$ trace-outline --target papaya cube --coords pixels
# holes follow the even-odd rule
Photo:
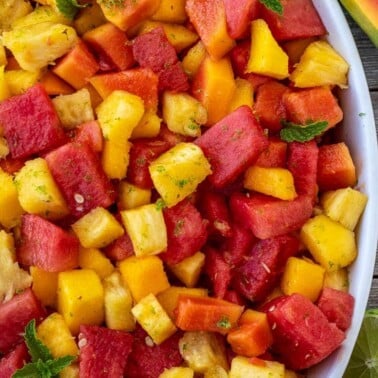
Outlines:
[[[58,288],[57,295],[58,311],[63,317],[73,335],[77,335],[81,324],[94,325],[100,325],[104,320],[104,290],[100,278],[93,270],[85,269],[75,270],[60,272],[58,276]]]
[[[177,328],[176,327],[159,302],[153,294],[151,293],[139,301],[131,310],[136,320],[148,334],[152,339],[157,346],[167,339],[176,332]]]
[[[161,210],[157,204],[147,204],[134,209],[125,210],[121,211],[122,220],[128,234],[132,242],[135,254],[137,256],[155,255],[165,251],[167,247],[167,233],[163,215]]]
[[[108,276],[113,272],[114,268],[111,262],[99,249],[91,248],[80,248],[79,253],[79,267],[86,269],[91,269],[95,271],[101,279],[103,279]]]
[[[310,252],[316,261],[328,271],[333,271],[348,266],[353,262],[357,255],[357,250],[354,232],[346,228],[339,223],[322,214],[320,214],[308,220],[303,226],[300,233],[303,242]]]
[[[104,290],[105,322],[108,328],[118,330],[133,331],[135,328],[135,319],[131,311],[133,304],[133,299],[130,290],[124,282],[121,275],[118,271],[115,271],[103,280]]]
[[[171,368],[163,370],[165,371],[161,374],[160,374],[159,378],[193,378],[194,376],[194,372],[191,368],[185,367],[173,367]]]
[[[149,256],[139,257],[133,256],[123,260],[119,264],[119,268],[123,278],[128,286],[135,301],[137,302],[147,295],[151,293],[155,295],[167,289],[170,285],[161,260],[156,256]]]
[[[118,200],[117,204],[119,210],[126,210],[149,204],[151,199],[151,190],[142,188],[124,180],[119,183],[118,192]]]
[[[20,204],[16,187],[12,175],[4,171],[0,167],[0,223],[3,227],[7,228],[11,228],[15,226],[20,223],[21,217],[24,211]]]
[[[311,300],[314,303],[317,299],[322,289],[325,271],[323,267],[307,259],[294,257],[290,257],[286,263],[281,282],[281,290],[286,295],[290,295],[294,293],[299,293]]]
[[[262,378],[272,377],[273,378],[285,378],[285,365],[275,361],[271,361],[254,358],[250,359],[250,358],[239,356],[237,356],[232,359],[231,364],[231,368],[229,374],[229,378],[257,377]]]
[[[261,19],[252,21],[251,26],[251,43],[250,56],[247,65],[246,73],[254,73],[271,77],[280,80],[289,77],[288,64],[288,57],[287,55],[274,38],[267,23]]]
[[[210,164],[200,147],[192,143],[179,143],[166,152],[161,155],[149,165],[149,171],[154,185],[167,207],[173,206],[195,191],[197,187],[211,172]]]
[[[367,196],[363,193],[349,187],[347,188],[339,189],[335,191],[330,191],[323,194],[321,198],[321,204],[326,215],[332,219],[341,223],[345,227],[353,231],[355,228],[368,200]]]
[[[240,78],[236,78],[235,81],[236,87],[235,92],[230,104],[229,112],[231,112],[235,110],[239,107],[245,105],[251,108],[252,108],[254,99],[253,98],[253,87],[251,83],[247,80]]]
[[[32,160],[27,161],[23,167],[19,170],[15,176],[15,181],[17,188],[19,200],[22,207],[25,211],[32,214],[36,214],[48,219],[58,219],[68,215],[69,211],[66,203],[60,191],[51,174],[46,161],[42,158],[37,158]]]
[[[109,244],[114,240],[123,235],[124,231],[121,225],[109,211],[101,207],[97,207],[82,217],[73,224],[72,225],[73,230],[79,239],[82,246],[86,248],[102,248]]]
[[[187,15],[185,9],[185,0],[161,0],[158,8],[154,14],[152,15],[151,19],[159,21],[175,23],[183,23],[187,20]]]
[[[247,189],[252,190],[284,200],[293,200],[297,195],[295,188],[293,176],[289,170],[284,168],[267,168],[256,166],[252,166],[245,171],[244,182],[244,187]]]
[[[63,95],[72,94],[75,90],[67,83],[49,70],[45,71],[45,73],[44,71],[39,79],[39,81],[45,89],[49,96]]]
[[[343,268],[333,271],[325,271],[323,286],[338,290],[347,292],[349,288],[349,274],[347,268]]]
[[[40,323],[37,329],[37,334],[40,339],[49,349],[51,353],[54,358],[63,357],[67,355],[74,356],[78,354],[79,350],[73,337],[62,315],[56,312],[52,313]]]
[[[185,72],[188,76],[192,78],[197,72],[203,60],[205,59],[206,55],[206,50],[201,40],[193,46],[188,50],[186,54],[182,60],[182,66]]]

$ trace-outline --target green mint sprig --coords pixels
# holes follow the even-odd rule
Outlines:
[[[79,9],[87,6],[87,4],[83,5],[79,4],[76,0],[56,0],[56,5],[60,13],[61,13],[67,18],[72,20],[75,16]]]
[[[283,14],[283,8],[282,4],[280,0],[259,0],[265,7],[282,16]]]
[[[292,142],[296,141],[301,142],[305,142],[313,139],[324,131],[325,131],[328,125],[328,121],[319,121],[317,122],[309,121],[304,125],[297,124],[283,120],[282,119],[281,124],[285,127],[281,129],[280,134],[281,139],[287,142]]]
[[[57,377],[60,371],[71,364],[71,362],[76,358],[73,356],[66,356],[54,359],[46,345],[37,337],[35,322],[34,319],[29,322],[25,328],[25,333],[24,338],[31,358],[31,362],[25,365],[13,374],[12,378],[48,378]]]

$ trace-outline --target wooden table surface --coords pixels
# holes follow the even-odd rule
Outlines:
[[[354,21],[347,15],[347,18],[357,45],[365,71],[371,96],[374,112],[377,136],[378,138],[378,48],[376,48]],[[368,308],[378,308],[378,256],[375,265],[375,271],[368,303]],[[378,255],[378,246],[377,248],[376,254]]]

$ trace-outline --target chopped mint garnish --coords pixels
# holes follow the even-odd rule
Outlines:
[[[283,7],[280,0],[259,0],[265,7],[282,16],[283,14]]]
[[[67,18],[72,20],[75,16],[78,10],[87,6],[88,5],[83,5],[79,4],[76,0],[56,0],[56,4],[59,11],[61,13]]]
[[[294,142],[292,141],[305,142],[311,140],[325,131],[328,125],[328,121],[320,121],[316,122],[310,121],[303,125],[297,124],[283,120],[282,119],[281,123],[284,127],[280,132],[281,139],[287,142]]]

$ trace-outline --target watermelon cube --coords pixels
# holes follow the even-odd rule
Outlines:
[[[121,261],[126,258],[134,255],[134,249],[129,235],[125,231],[125,233],[103,249],[103,251],[107,257],[114,261]]]
[[[288,144],[276,137],[269,137],[269,144],[267,148],[261,153],[255,163],[256,166],[268,168],[279,167],[284,168],[286,167],[287,151]]]
[[[98,121],[94,120],[93,121],[89,121],[82,124],[73,129],[72,130],[72,141],[78,143],[87,143],[93,150],[97,152],[101,152],[103,147],[103,137],[101,129]]]
[[[25,362],[29,360],[29,356],[26,344],[22,343],[17,346],[0,360],[0,378],[11,378],[17,370],[22,368]]]
[[[39,154],[45,152],[65,143],[66,139],[63,129],[60,124],[59,118],[50,98],[41,84],[36,84],[24,93],[5,100],[0,103],[0,126],[3,128],[12,159],[27,158],[34,154]]]

